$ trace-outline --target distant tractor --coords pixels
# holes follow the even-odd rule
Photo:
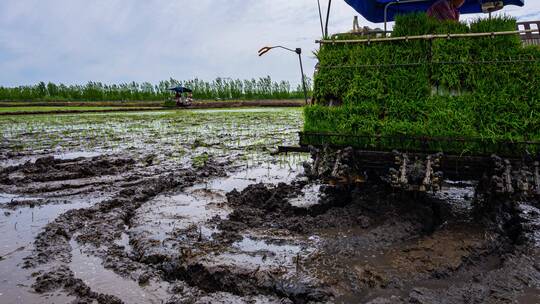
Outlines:
[[[174,100],[176,107],[184,107],[189,106],[192,104],[193,100],[192,90],[188,88],[181,86],[177,86],[168,90],[175,92]],[[186,94],[186,96],[183,95]]]

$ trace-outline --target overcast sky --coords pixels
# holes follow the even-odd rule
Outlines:
[[[171,77],[182,80],[197,77],[208,80],[218,77],[249,78],[269,75],[276,80],[286,80],[297,84],[299,78],[298,61],[293,54],[275,50],[261,58],[257,57],[257,50],[264,45],[282,44],[291,47],[301,47],[304,51],[306,74],[311,75],[315,64],[312,53],[316,48],[314,41],[321,35],[316,0],[86,0],[0,0],[0,85],[7,86],[33,84],[39,81],[73,84],[94,81],[113,83],[133,81],[146,81],[155,82]],[[335,0],[332,9],[330,32],[350,30],[355,12],[341,0]],[[540,20],[540,1],[527,0],[524,8],[506,7],[504,12],[525,20]],[[360,17],[361,25],[373,26]],[[321,0],[324,7],[327,1]]]

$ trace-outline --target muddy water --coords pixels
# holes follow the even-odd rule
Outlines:
[[[32,274],[33,270],[22,270],[23,259],[31,253],[35,236],[42,230],[45,225],[52,221],[61,214],[69,210],[85,208],[96,202],[83,202],[79,201],[68,204],[52,205],[42,206],[34,208],[23,208],[15,210],[4,210],[0,209],[0,231],[2,231],[2,241],[0,244],[0,273],[3,274],[0,279],[0,303],[69,303],[75,298],[60,294],[54,294],[40,295],[33,292],[31,286],[33,283]]]
[[[138,223],[136,227],[131,229],[130,233],[137,234],[142,234],[146,237],[156,241],[164,242],[174,230],[195,227],[206,235],[210,234],[213,230],[203,224],[214,216],[226,216],[228,211],[219,207],[226,201],[224,195],[214,193],[209,190],[197,190],[190,188],[184,193],[161,195],[143,205],[137,212],[133,220],[134,222]]]
[[[293,159],[291,163],[286,166],[272,163],[267,163],[263,165],[252,164],[248,164],[244,167],[237,168],[225,178],[212,179],[205,183],[197,185],[193,188],[204,189],[209,189],[212,191],[224,194],[235,189],[241,191],[250,185],[259,183],[276,184],[281,182],[288,183],[298,176],[303,170],[301,163],[308,160],[307,154],[302,157],[297,159]]]
[[[281,271],[287,271],[292,274],[300,270],[299,262],[301,257],[309,254],[314,251],[314,245],[308,241],[292,238],[277,238],[262,234],[257,235],[261,239],[255,239],[253,234],[245,234],[241,241],[234,242],[226,252],[217,255],[204,257],[204,262],[209,265],[223,265],[231,267],[246,269],[252,271],[279,269]]]
[[[42,197],[28,196],[24,196],[16,194],[4,193],[0,193],[0,208],[3,204],[5,207],[5,205],[19,201],[38,201],[43,199]]]
[[[69,267],[74,273],[75,277],[82,279],[84,283],[96,292],[115,296],[126,303],[141,303],[158,304],[168,297],[167,289],[169,287],[167,283],[161,282],[151,282],[143,287],[134,281],[122,277],[110,270],[104,268],[101,264],[101,259],[90,254],[85,253],[85,248],[79,245],[76,241],[72,240],[70,243],[72,249],[71,253],[72,257]]]
[[[105,152],[93,151],[77,151],[61,152],[44,151],[36,155],[25,155],[17,157],[13,157],[6,159],[0,160],[0,167],[5,167],[21,165],[27,162],[35,162],[39,158],[45,156],[52,156],[57,159],[66,160],[74,160],[78,158],[91,158],[103,155],[105,154]]]
[[[307,186],[302,189],[302,193],[298,196],[289,200],[290,204],[294,206],[304,208],[308,208],[316,205],[319,203],[321,192],[320,194],[321,185],[317,183],[314,183]]]

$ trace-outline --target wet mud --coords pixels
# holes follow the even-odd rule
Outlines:
[[[320,185],[297,172],[293,177],[272,168],[247,171],[229,163],[208,161],[203,167],[152,171],[148,156],[136,159],[113,156],[96,156],[64,160],[47,157],[3,169],[2,186],[4,215],[6,219],[27,208],[38,210],[42,206],[63,206],[61,201],[54,202],[60,187],[72,201],[83,194],[87,199],[108,192],[90,205],[76,205],[42,227],[32,240],[32,245],[3,254],[2,259],[7,260],[19,250],[25,252],[20,265],[31,277],[27,287],[45,304],[59,292],[66,302],[89,303],[327,303],[533,303],[538,297],[540,278],[539,239],[540,211],[532,203],[502,202],[495,215],[478,220],[470,188],[463,187],[434,195],[415,195],[395,192],[381,185],[369,184],[354,187]],[[85,187],[93,190],[77,191]]]
[[[53,197],[60,186],[73,199],[82,195],[77,189],[88,187],[94,190],[83,192],[87,199],[104,192],[108,193],[89,205],[76,205],[42,227],[32,240],[32,245],[3,254],[2,259],[7,260],[19,250],[26,253],[19,265],[29,276],[28,287],[43,303],[59,301],[82,303],[430,303],[534,303],[538,299],[540,284],[539,236],[540,214],[534,203],[492,202],[501,205],[491,217],[477,218],[470,187],[462,187],[431,195],[416,195],[395,192],[381,185],[369,184],[354,187],[320,185],[298,172],[292,177],[283,170],[265,169],[245,170],[226,162],[207,162],[203,167],[153,171],[147,157],[129,159],[116,156],[97,156],[65,160],[48,157],[3,169],[2,188],[11,192],[2,195],[6,219],[27,208],[35,209],[62,204]]]
[[[229,192],[229,204],[235,208],[228,220],[220,223],[227,231],[228,239],[236,239],[231,234],[254,228],[276,229],[311,239],[312,252],[298,257],[297,273],[316,279],[318,283],[311,289],[318,293],[321,287],[327,297],[310,299],[314,301],[330,301],[340,303],[537,303],[540,278],[538,248],[538,210],[526,203],[506,202],[496,217],[478,219],[473,211],[473,201],[459,189],[449,191],[457,195],[424,196],[396,193],[376,185],[368,185],[353,189],[323,188],[319,204],[308,208],[298,208],[288,204],[287,197],[296,196],[301,185],[282,185],[271,188],[260,185],[254,185],[241,192]],[[295,302],[299,302],[293,296],[289,296]]]
[[[101,153],[84,153],[62,157],[25,152],[0,167],[0,227],[3,237],[0,247],[0,303],[373,303],[540,303],[540,211],[538,202],[502,198],[488,200],[474,196],[475,185],[469,182],[447,183],[440,193],[420,195],[396,191],[377,183],[348,186],[323,185],[305,176],[300,162],[307,159],[307,154],[285,165],[265,150],[265,161],[246,165],[242,148],[209,157],[204,154],[218,146],[219,140],[210,139],[206,142],[188,142],[199,158],[188,156],[169,161],[163,155],[173,155],[172,150],[158,153],[154,149]],[[247,149],[256,145],[253,141],[245,139]]]

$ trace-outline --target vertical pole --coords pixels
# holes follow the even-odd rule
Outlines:
[[[325,34],[325,38],[329,37],[328,36],[328,28],[330,13],[331,6],[332,0],[329,0],[327,11],[326,21]]]
[[[325,34],[324,30],[322,14],[320,3],[320,0],[317,0],[318,4],[318,10],[320,19],[321,33],[321,37],[325,38],[324,37],[324,33]]]
[[[305,102],[306,106],[308,103],[307,89],[306,88],[305,78],[302,61],[301,55],[302,51],[300,47],[295,50],[299,57],[299,60],[301,72],[302,79],[301,77],[304,94]]]
[[[390,6],[394,4],[399,3],[399,0],[391,2],[385,5],[384,10],[384,35],[386,36],[387,29],[388,17],[388,10]]]

